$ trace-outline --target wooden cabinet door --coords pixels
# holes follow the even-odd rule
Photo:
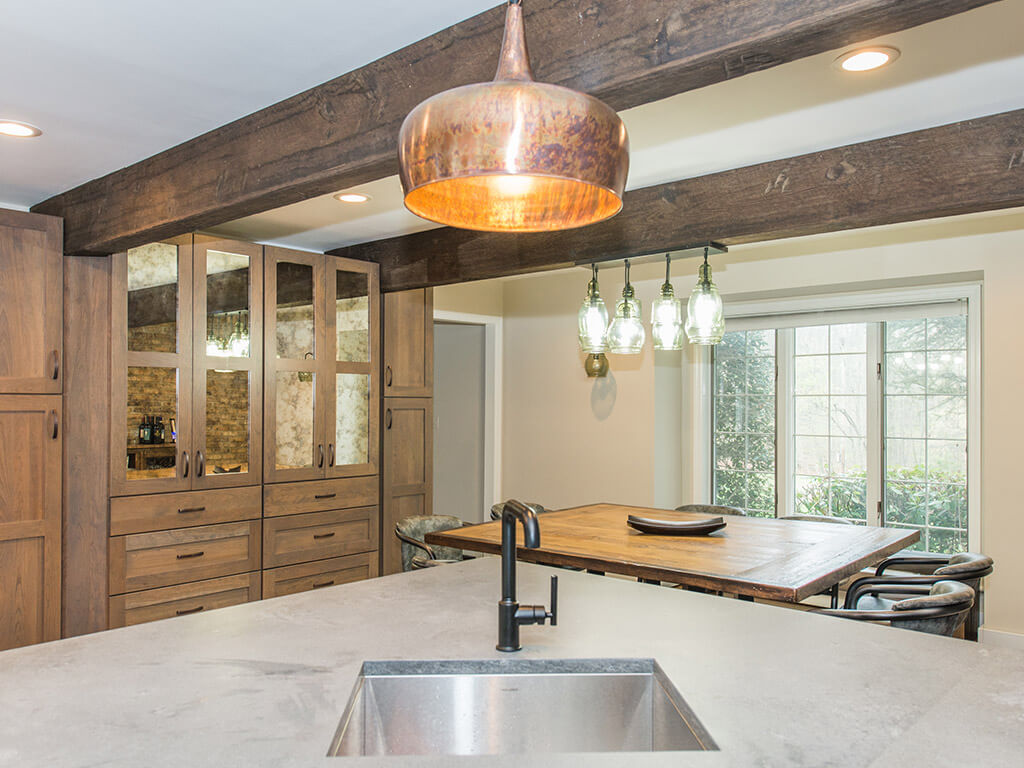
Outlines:
[[[326,477],[377,475],[379,410],[379,350],[379,312],[378,264],[329,256],[325,260],[327,310],[326,314],[327,344],[330,354],[322,374],[322,388],[325,416],[327,455]]]
[[[62,384],[62,269],[63,265],[62,222],[59,218],[0,209],[0,393],[60,393]]]
[[[433,392],[433,304],[432,289],[417,289],[409,291],[385,294],[383,298],[384,314],[384,370],[383,393],[385,397],[431,397]]]
[[[196,235],[193,247],[193,402],[194,468],[192,488],[199,489],[257,485],[262,479],[263,351],[263,246]]]
[[[53,395],[0,395],[0,650],[57,639],[60,635],[61,545],[61,397]]]
[[[269,483],[323,478],[327,464],[327,447],[324,438],[326,417],[324,371],[333,361],[333,344],[328,351],[324,266],[324,255],[266,246],[265,251],[264,308],[264,481]]]
[[[385,575],[398,572],[402,569],[400,544],[394,532],[396,522],[407,516],[432,514],[432,398],[386,398],[384,407],[382,481],[381,571]]]
[[[195,468],[192,423],[192,286],[192,235],[163,242],[152,243],[112,256],[111,325],[111,495],[118,496],[190,489]],[[160,418],[164,426],[164,443],[147,445],[139,437],[139,423],[146,417]]]

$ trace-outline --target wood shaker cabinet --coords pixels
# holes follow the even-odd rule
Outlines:
[[[0,395],[0,650],[56,639],[61,636],[61,397],[57,395]]]
[[[375,375],[379,353],[379,303],[378,268],[376,264],[267,246],[266,251],[265,312],[265,406],[266,420],[264,440],[265,481],[271,483],[378,474],[379,376]]]
[[[401,571],[401,546],[394,533],[396,523],[404,517],[432,514],[433,476],[432,460],[433,328],[433,297],[431,288],[384,294],[383,301],[384,348],[383,363],[384,398],[381,461],[381,573],[385,575]]]
[[[418,289],[409,291],[386,294],[383,301],[384,311],[384,361],[383,380],[385,397],[433,397],[433,289]]]
[[[0,393],[23,394],[59,394],[62,390],[62,281],[63,263],[61,218],[0,209]]]
[[[255,485],[261,483],[262,407],[262,246],[189,234],[166,242],[153,243],[112,256],[111,325],[111,496]],[[145,439],[141,433],[144,421],[160,418],[163,441]]]

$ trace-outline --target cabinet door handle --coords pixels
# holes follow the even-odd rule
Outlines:
[[[313,539],[326,539],[335,536],[336,532],[332,532],[321,534],[314,534]]]
[[[206,510],[206,506],[199,506],[201,507],[180,508],[177,510],[178,514],[198,513]]]
[[[329,493],[325,494],[318,494],[313,497],[317,500],[335,498],[337,495],[337,493]]]
[[[176,611],[176,616],[181,616],[200,612],[204,610],[204,605],[199,606],[191,609],[180,609]]]
[[[390,430],[392,426],[392,413],[391,409],[387,409],[385,413],[385,425],[386,429]]]
[[[56,410],[51,410],[50,414],[52,422],[50,433],[51,440],[57,440],[59,433],[59,418]]]
[[[205,458],[202,450],[196,452],[196,477],[203,477],[205,474]]]
[[[318,444],[318,457],[319,455],[318,464],[318,468],[323,468],[325,459],[324,450],[323,444]]]
[[[330,586],[334,584],[334,580],[329,580],[329,581],[312,584],[312,589],[317,589]]]
[[[52,350],[52,371],[51,378],[56,381],[59,378],[60,370],[60,359],[59,350]]]
[[[203,556],[205,554],[204,551],[200,551],[192,553],[176,555],[176,559],[181,560],[196,558]]]
[[[393,378],[391,366],[386,366],[385,371],[385,382],[386,386],[391,387]]]
[[[182,459],[183,471],[182,478],[188,478],[189,474],[190,466],[189,459],[189,455],[188,451],[182,451]]]
[[[335,464],[335,451],[333,443],[328,443],[328,466],[332,468]]]

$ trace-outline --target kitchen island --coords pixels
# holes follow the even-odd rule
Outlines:
[[[364,660],[511,658],[495,650],[500,560],[482,559],[0,653],[0,766],[16,768],[94,766],[339,766],[347,759],[325,757]],[[1024,654],[965,642],[584,573],[560,571],[559,626],[523,627],[521,658],[654,658],[720,747],[720,751],[675,753],[356,759],[356,765],[479,765],[612,766],[820,766],[1019,765],[1024,755]],[[551,568],[519,565],[519,600],[545,603]]]

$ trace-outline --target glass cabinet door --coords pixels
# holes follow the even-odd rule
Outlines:
[[[324,353],[326,346],[324,255],[297,252],[268,246],[265,250],[265,319],[264,369],[265,379],[264,479],[268,482],[314,479],[323,476],[327,463],[327,442],[323,437],[323,398],[319,391],[323,377],[321,368],[328,360]]]
[[[193,264],[194,278],[193,406],[194,458],[193,489],[259,484],[262,476],[260,433],[262,417],[262,246],[195,235]]]
[[[331,364],[327,367],[324,393],[327,431],[327,476],[341,476],[375,474],[377,470],[377,453],[379,396],[377,378],[370,373],[378,363],[379,346],[378,335],[379,302],[378,269],[376,264],[326,256],[327,286],[327,336],[331,354]]]
[[[112,257],[114,284],[112,307],[112,360],[111,481],[113,495],[136,494],[189,488],[194,464],[190,451],[191,426],[192,280],[192,240],[189,236],[169,241],[149,244]]]

